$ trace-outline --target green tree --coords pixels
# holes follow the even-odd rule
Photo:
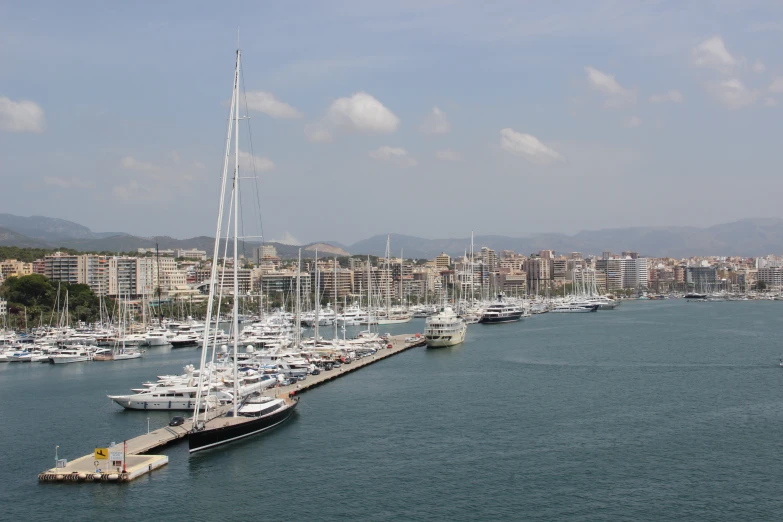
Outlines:
[[[21,305],[27,307],[38,306],[51,307],[56,295],[56,290],[45,276],[38,274],[32,274],[27,276],[15,277],[9,277],[0,287],[0,294],[10,303]]]

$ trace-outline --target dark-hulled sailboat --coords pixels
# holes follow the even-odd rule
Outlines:
[[[241,52],[237,50],[232,96],[231,100],[216,231],[211,271],[210,288],[201,357],[198,389],[192,427],[188,436],[190,453],[218,446],[268,430],[282,423],[290,417],[298,402],[298,397],[266,397],[258,393],[241,398],[237,364],[239,330],[238,319],[239,286],[238,271],[239,261],[238,250],[239,188],[240,184],[239,169],[239,95]],[[222,285],[217,285],[217,274],[218,258],[223,222],[226,191],[229,181],[228,171],[231,158],[233,161],[233,175],[231,196],[225,238],[229,239],[228,228],[233,228],[233,300],[232,319],[233,357],[233,380],[234,384],[232,404],[217,410],[209,408],[210,402],[206,400],[209,389],[209,382],[205,382],[207,355],[210,343],[215,350],[214,333],[210,332],[213,322],[212,312],[216,294]],[[232,154],[232,136],[233,140],[233,159]]]

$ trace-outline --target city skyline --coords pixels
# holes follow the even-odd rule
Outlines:
[[[385,6],[352,2],[243,6],[239,37],[244,56],[248,111],[253,120],[255,167],[260,178],[261,214],[267,239],[301,243],[327,239],[346,243],[387,231],[426,237],[462,237],[470,231],[516,236],[537,232],[574,232],[623,226],[676,225],[704,226],[752,216],[779,216],[777,195],[783,187],[775,172],[783,66],[776,50],[783,39],[780,4],[716,2],[707,13],[697,3],[591,4],[571,3],[569,8],[496,3],[489,7],[460,2],[432,1]],[[28,215],[31,207],[102,230],[120,230],[143,236],[170,234],[179,238],[213,234],[228,82],[233,64],[237,20],[232,10],[182,4],[108,7],[46,3],[0,7],[0,170],[4,183],[0,203],[6,212]],[[448,219],[421,220],[428,212]]]

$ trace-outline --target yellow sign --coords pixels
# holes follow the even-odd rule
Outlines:
[[[109,453],[108,448],[96,448],[94,453],[95,459],[96,460],[108,460],[109,456]]]

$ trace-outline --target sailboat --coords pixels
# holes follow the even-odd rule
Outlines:
[[[237,363],[239,348],[239,281],[238,276],[239,258],[238,253],[239,161],[239,98],[241,51],[237,49],[225,153],[210,281],[210,288],[200,364],[199,383],[193,417],[193,423],[188,439],[191,453],[222,445],[263,432],[280,424],[290,417],[298,403],[298,396],[268,397],[255,393],[241,397]],[[206,373],[207,363],[206,359],[209,345],[213,344],[213,354],[216,347],[211,335],[213,308],[216,294],[223,285],[217,285],[217,267],[226,192],[229,181],[232,185],[231,198],[227,226],[233,227],[233,307],[231,315],[233,350],[233,382],[232,405],[213,412],[207,399],[209,388],[203,377]],[[232,136],[234,140],[233,155],[233,179],[229,180],[228,171],[232,148]]]
[[[385,312],[379,312],[376,318],[378,325],[385,325],[405,323],[411,321],[411,315],[403,308],[391,308],[391,291],[390,284],[392,277],[392,272],[390,264],[390,236],[387,235],[387,240],[384,271],[386,305]],[[402,289],[402,260],[401,258],[400,277],[400,283]],[[402,296],[400,293],[400,299],[402,304]]]

